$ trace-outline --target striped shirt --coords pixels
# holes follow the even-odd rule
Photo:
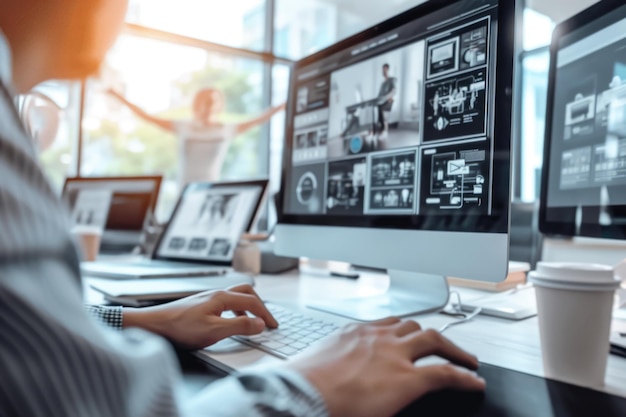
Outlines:
[[[180,377],[178,365],[168,343],[158,337],[138,329],[112,330],[94,320],[93,315],[110,322],[121,319],[121,312],[93,307],[86,312],[82,304],[82,291],[78,256],[68,232],[67,215],[37,162],[35,150],[20,122],[9,91],[7,74],[0,74],[0,416],[40,416],[87,417],[96,416],[135,417],[182,416],[323,416],[327,414],[322,398],[308,381],[296,372],[284,369],[243,372],[212,384],[190,401],[182,405],[178,400]],[[8,49],[0,32],[0,54]]]

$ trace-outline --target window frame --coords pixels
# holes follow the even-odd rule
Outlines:
[[[519,201],[523,200],[524,192],[524,187],[522,175],[524,162],[523,159],[523,151],[524,147],[523,138],[523,122],[524,96],[523,91],[524,85],[527,75],[524,70],[524,63],[526,59],[536,57],[550,51],[550,42],[546,45],[526,50],[524,48],[524,12],[528,7],[528,0],[519,0],[518,3],[520,8],[519,13],[522,20],[522,24],[518,25],[517,48],[518,51],[516,64],[517,66],[515,82],[515,96],[513,107],[513,117],[514,123],[512,132],[512,172],[513,176],[512,191],[511,195],[512,201]]]

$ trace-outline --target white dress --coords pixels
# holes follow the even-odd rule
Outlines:
[[[220,124],[204,125],[194,121],[176,121],[174,125],[174,130],[179,139],[180,154],[179,177],[180,185],[183,186],[190,182],[205,181],[214,182],[219,180],[230,142],[236,134],[237,125]]]

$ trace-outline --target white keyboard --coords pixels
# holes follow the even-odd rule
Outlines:
[[[329,322],[326,322],[277,305],[268,303],[266,306],[279,323],[279,329],[267,329],[260,334],[252,336],[233,336],[233,339],[283,359],[286,359],[300,352],[307,347],[328,335],[337,330],[337,326]]]

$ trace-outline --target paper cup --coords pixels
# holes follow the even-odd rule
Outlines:
[[[234,253],[232,264],[234,270],[238,272],[247,273],[257,275],[261,273],[261,253],[259,247],[255,242],[245,241],[240,241]]]
[[[539,262],[536,271],[529,272],[529,280],[535,285],[544,372],[546,377],[560,380],[587,387],[601,387],[604,383],[609,347],[610,328],[615,291],[621,283],[614,277],[613,267],[603,265],[567,263],[551,263]]]
[[[102,236],[102,229],[97,227],[87,226],[74,226],[71,230],[72,235],[82,254],[82,260],[91,262],[96,260],[98,256],[100,248]]]

